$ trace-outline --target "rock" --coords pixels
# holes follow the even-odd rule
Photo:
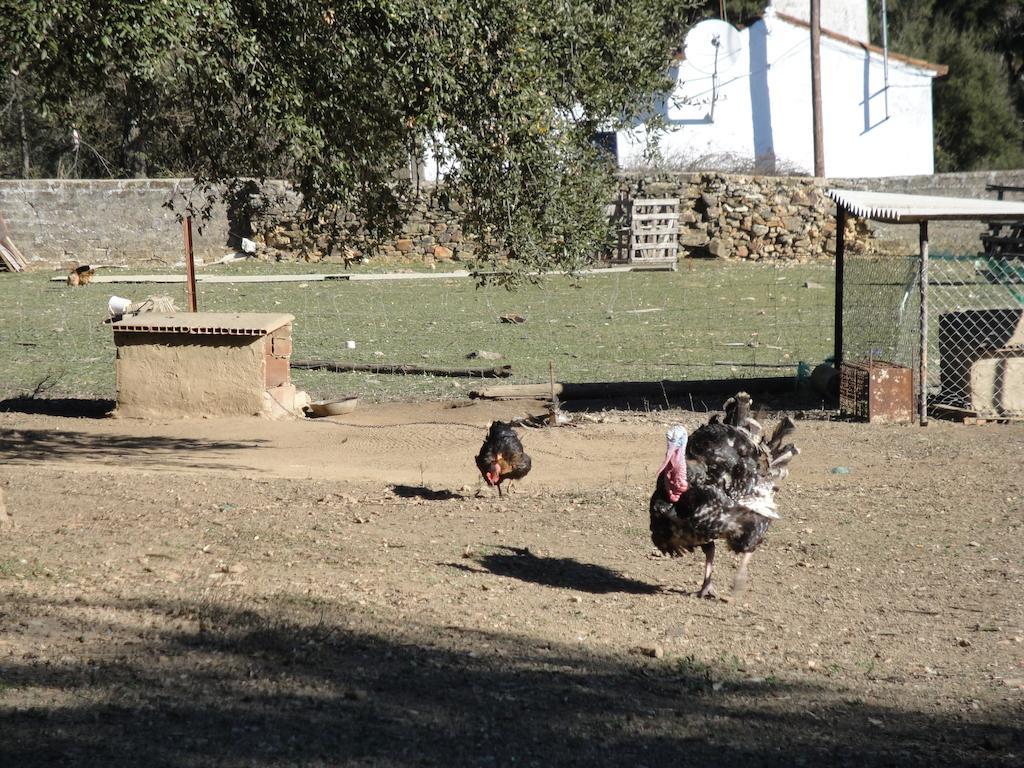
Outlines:
[[[478,351],[471,352],[466,355],[467,359],[498,360],[500,360],[504,357],[499,353],[485,350],[476,350]]]
[[[403,253],[407,253],[412,250],[414,244],[411,239],[404,238],[396,241],[395,243],[395,247],[399,252]]]
[[[442,245],[435,245],[432,250],[433,256],[438,259],[450,260],[454,256],[452,249]]]
[[[719,238],[713,238],[708,245],[708,250],[711,255],[716,257],[723,258],[732,255],[733,249],[731,240],[726,240]]]

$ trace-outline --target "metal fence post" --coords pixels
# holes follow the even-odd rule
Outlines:
[[[929,254],[928,231],[928,220],[922,220],[919,225],[920,266],[919,273],[919,335],[920,339],[919,358],[919,370],[920,426],[926,426],[928,422],[928,414],[927,410],[928,402],[927,386],[928,364],[928,260]]]

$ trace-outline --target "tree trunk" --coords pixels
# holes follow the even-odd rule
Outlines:
[[[28,179],[31,167],[27,123],[25,114],[24,101],[17,74],[13,74],[13,82],[15,105],[18,117],[20,144],[22,172],[22,177]]]
[[[138,91],[130,81],[125,86],[126,102],[124,120],[123,149],[124,167],[133,178],[147,178],[148,166],[143,132],[139,122],[138,115],[143,107],[138,96]]]

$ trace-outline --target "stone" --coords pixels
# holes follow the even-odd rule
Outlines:
[[[707,246],[710,239],[706,231],[692,230],[684,230],[679,233],[678,238],[680,245],[699,248]]]
[[[412,250],[414,244],[411,239],[404,238],[396,241],[395,243],[395,247],[398,251],[403,253],[407,253]]]
[[[439,259],[452,259],[454,254],[451,249],[443,245],[435,245],[432,250],[433,256]]]
[[[720,258],[727,257],[732,255],[733,245],[731,240],[724,239],[715,237],[711,239],[708,245],[708,250],[711,255]]]

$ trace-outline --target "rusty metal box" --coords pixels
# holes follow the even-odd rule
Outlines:
[[[845,414],[866,420],[870,423],[910,423],[914,417],[914,391],[913,370],[905,366],[879,360],[868,360],[860,362],[842,362],[840,374],[840,410]]]

